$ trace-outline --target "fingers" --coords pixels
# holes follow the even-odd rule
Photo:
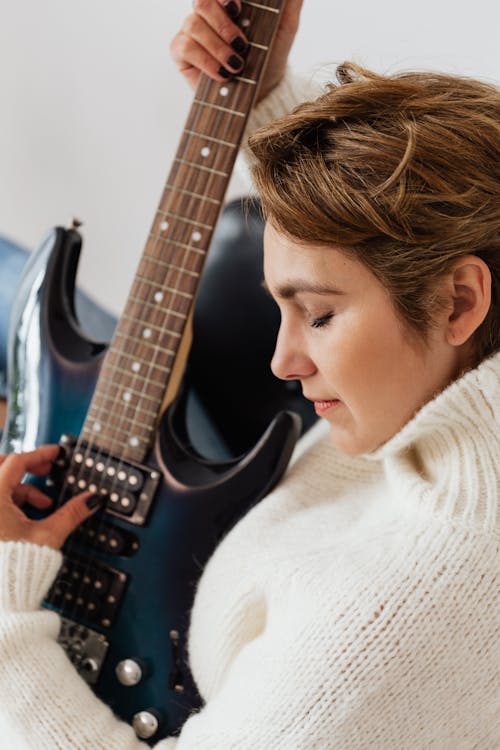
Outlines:
[[[58,454],[60,448],[56,445],[46,445],[25,453],[13,453],[3,457],[0,467],[0,495],[5,494],[12,495],[17,488],[26,473],[29,473],[42,476],[49,472],[53,461]]]
[[[46,495],[33,485],[27,483],[25,484],[21,484],[12,492],[12,498],[15,504],[19,507],[25,504],[28,504],[42,510],[49,508],[52,504],[52,499]]]
[[[105,499],[88,492],[76,496],[68,501],[55,512],[41,520],[34,520],[26,516],[19,507],[26,503],[42,510],[49,508],[52,502],[42,491],[30,484],[21,481],[26,473],[43,475],[48,472],[59,451],[58,445],[46,445],[29,452],[9,455],[0,457],[0,541],[26,541],[42,545],[47,545],[57,549],[61,547],[66,539],[82,522],[86,520],[102,506]]]
[[[194,0],[194,12],[187,17],[180,31],[173,39],[170,46],[171,55],[180,70],[192,86],[196,87],[201,71],[217,81],[222,81],[241,71],[244,65],[244,58],[248,45],[248,40],[232,19],[238,15],[242,4],[233,0],[225,3],[220,0]]]
[[[43,520],[34,523],[31,541],[58,549],[62,546],[69,535],[74,532],[79,525],[85,521],[101,507],[105,501],[103,497],[86,492],[76,496],[68,501],[52,514]]]

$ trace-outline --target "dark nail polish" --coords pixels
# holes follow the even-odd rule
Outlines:
[[[231,77],[231,73],[225,68],[222,66],[220,66],[217,72],[218,72],[219,75],[227,79]]]
[[[227,63],[228,65],[235,70],[237,70],[241,68],[243,64],[243,60],[236,55],[232,55],[228,58]]]
[[[232,0],[229,0],[231,1],[225,3],[224,6],[225,9],[230,18],[234,20],[238,17],[240,11],[239,10],[237,3]]]
[[[106,499],[101,495],[95,494],[91,496],[86,500],[87,509],[92,510],[103,505]]]
[[[230,45],[234,51],[241,54],[245,53],[247,49],[247,45],[243,38],[237,35],[232,41]]]

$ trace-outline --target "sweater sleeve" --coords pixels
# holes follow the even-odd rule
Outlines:
[[[205,692],[207,704],[187,721],[178,738],[160,741],[156,750],[316,750],[320,748],[364,750],[371,748],[426,750],[432,746],[450,750],[494,749],[499,738],[491,717],[495,716],[495,629],[498,621],[493,596],[493,569],[488,546],[462,535],[453,542],[460,550],[451,551],[439,528],[415,533],[409,525],[381,531],[387,550],[360,539],[346,552],[332,553],[315,524],[316,551],[303,553],[298,547],[295,573],[285,567],[287,555],[279,540],[269,557],[268,587],[249,588],[226,615],[226,629],[218,634],[221,639],[248,617],[256,624],[244,637],[216,681]],[[0,710],[16,729],[16,750],[20,734],[28,750],[137,750],[147,747],[99,701],[76,674],[56,642],[57,618],[53,613],[34,610],[35,580],[30,580],[30,597],[19,593],[19,576],[28,574],[45,582],[56,573],[60,556],[48,550],[36,550],[28,544],[0,544],[3,580],[0,616]],[[249,529],[242,526],[222,547],[202,580],[200,607],[217,609],[228,588],[238,587],[238,574],[232,572],[244,530],[256,534],[261,525]],[[286,545],[303,538],[303,529],[287,528]],[[272,529],[260,536],[265,549],[275,534]],[[214,640],[210,633],[204,649],[213,648]],[[220,574],[227,573],[222,588]]]
[[[1,542],[0,547],[0,725],[2,731],[2,747],[5,738],[12,740],[4,745],[21,750],[130,750],[146,749],[147,745],[139,741],[131,727],[116,718],[108,707],[103,704],[79,676],[56,641],[59,628],[59,618],[55,613],[39,607],[61,564],[61,554],[51,549],[21,542]],[[174,750],[177,740],[170,738],[157,743],[158,750]]]

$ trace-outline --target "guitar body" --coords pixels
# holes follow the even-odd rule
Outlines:
[[[180,398],[163,416],[154,446],[138,467],[143,485],[135,513],[114,512],[110,498],[105,512],[99,512],[82,531],[76,532],[66,553],[77,561],[76,568],[64,569],[46,603],[64,617],[60,639],[78,670],[121,718],[134,723],[138,735],[155,742],[177,731],[192,710],[199,706],[199,697],[187,667],[186,636],[195,587],[207,558],[230,527],[276,483],[286,467],[300,429],[298,417],[281,411],[249,454],[224,464],[209,462],[185,448],[178,436],[177,422],[182,419]],[[87,339],[78,324],[73,297],[81,240],[77,231],[58,228],[52,231],[29,261],[13,311],[9,350],[10,387],[7,418],[2,447],[4,452],[29,450],[42,443],[62,441],[65,452],[45,490],[64,502],[62,489],[78,458],[75,446],[63,436],[80,434],[99,375],[107,345]],[[150,503],[141,515],[145,495]]]

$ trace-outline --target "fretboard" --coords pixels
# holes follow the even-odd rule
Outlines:
[[[197,291],[214,228],[219,215],[246,123],[273,38],[277,28],[283,0],[243,1],[239,23],[250,42],[244,69],[241,75],[220,84],[202,74],[146,243],[124,310],[105,358],[82,432],[82,438],[101,449],[135,461],[142,461],[152,443],[165,393]]]

